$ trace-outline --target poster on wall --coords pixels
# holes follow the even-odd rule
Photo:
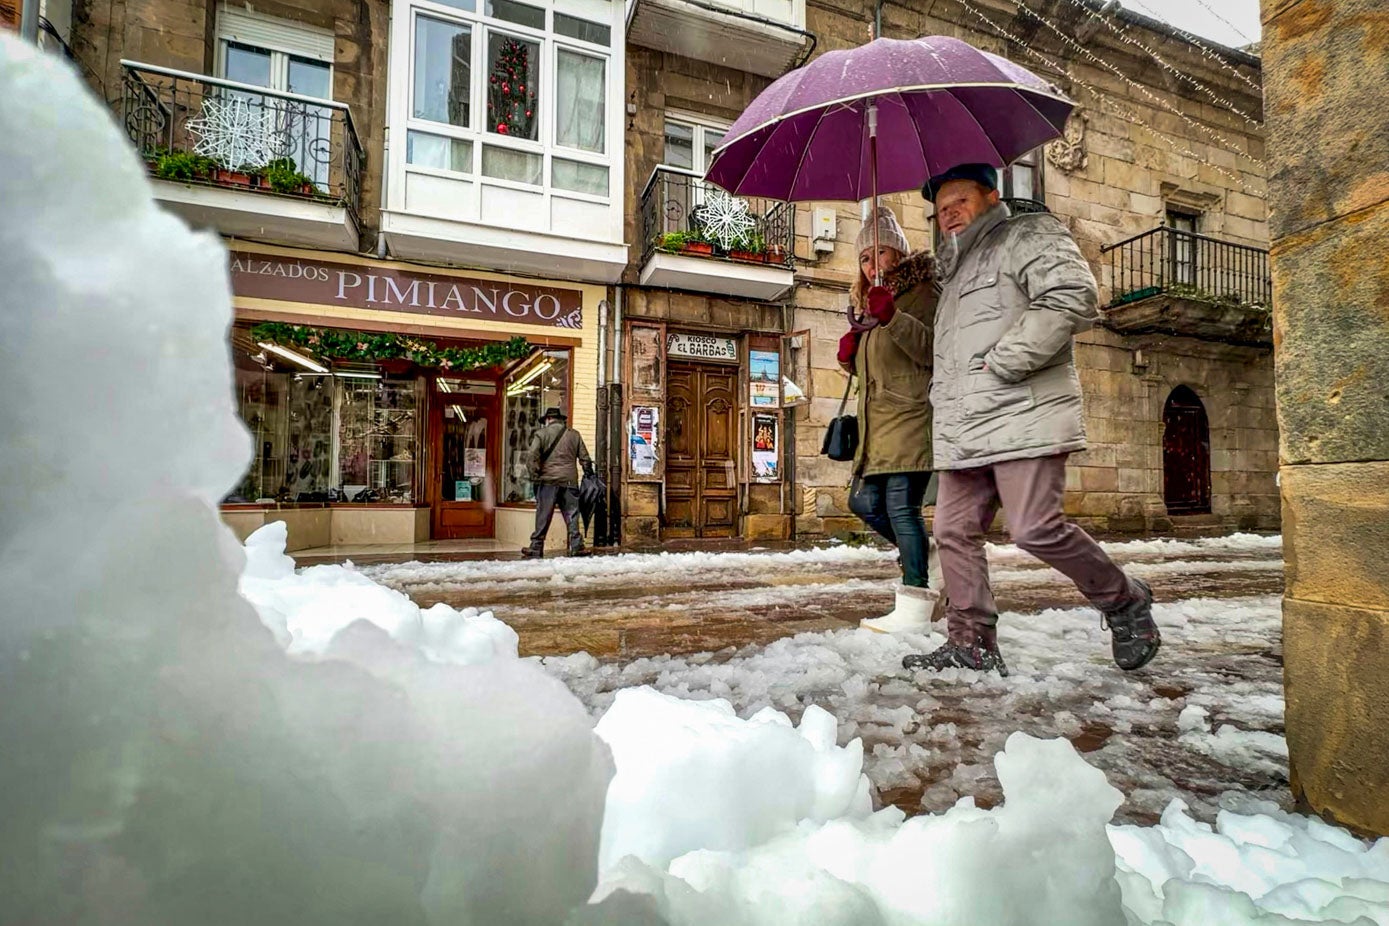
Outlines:
[[[629,345],[629,353],[631,365],[631,388],[633,392],[660,395],[663,385],[661,332],[658,328],[634,325],[630,330]]]
[[[776,415],[756,414],[753,418],[753,477],[760,481],[774,481],[779,479],[779,420]]]
[[[750,350],[749,358],[750,404],[755,407],[778,407],[780,398],[780,359],[778,351]]]
[[[638,476],[649,476],[654,474],[656,465],[657,431],[659,420],[659,408],[652,406],[634,406],[631,411],[631,419],[629,427],[629,455],[632,474]]]
[[[470,478],[486,476],[486,448],[465,448],[464,475]]]

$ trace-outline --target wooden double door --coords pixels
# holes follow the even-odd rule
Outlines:
[[[738,367],[672,363],[668,368],[665,485],[663,536],[670,538],[732,538],[738,533]]]

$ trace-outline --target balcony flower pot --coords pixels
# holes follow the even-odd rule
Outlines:
[[[740,250],[729,250],[729,256],[731,259],[748,262],[765,263],[766,257],[765,252],[756,252]]]
[[[218,167],[214,170],[213,181],[222,185],[248,187],[252,186],[252,179],[251,175],[242,171]]]
[[[777,264],[785,264],[787,256],[786,249],[780,245],[771,245],[768,249],[764,257],[767,262]]]
[[[708,256],[713,255],[713,245],[706,242],[688,241],[683,244],[682,250],[686,253]]]

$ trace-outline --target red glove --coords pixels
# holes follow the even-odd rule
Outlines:
[[[839,341],[837,357],[839,363],[843,366],[847,367],[852,365],[860,343],[861,332],[852,330],[845,333]]]
[[[888,324],[896,312],[893,294],[887,287],[875,286],[869,289],[866,297],[868,314],[878,320],[879,324]]]

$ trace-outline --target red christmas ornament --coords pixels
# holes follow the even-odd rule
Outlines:
[[[506,93],[510,92],[508,84],[504,81],[501,86],[502,92]]]
[[[532,115],[532,111],[528,110],[525,111],[525,116],[527,117],[531,117]]]
[[[497,132],[500,134],[507,134],[507,126],[503,123],[499,123],[497,127]]]

